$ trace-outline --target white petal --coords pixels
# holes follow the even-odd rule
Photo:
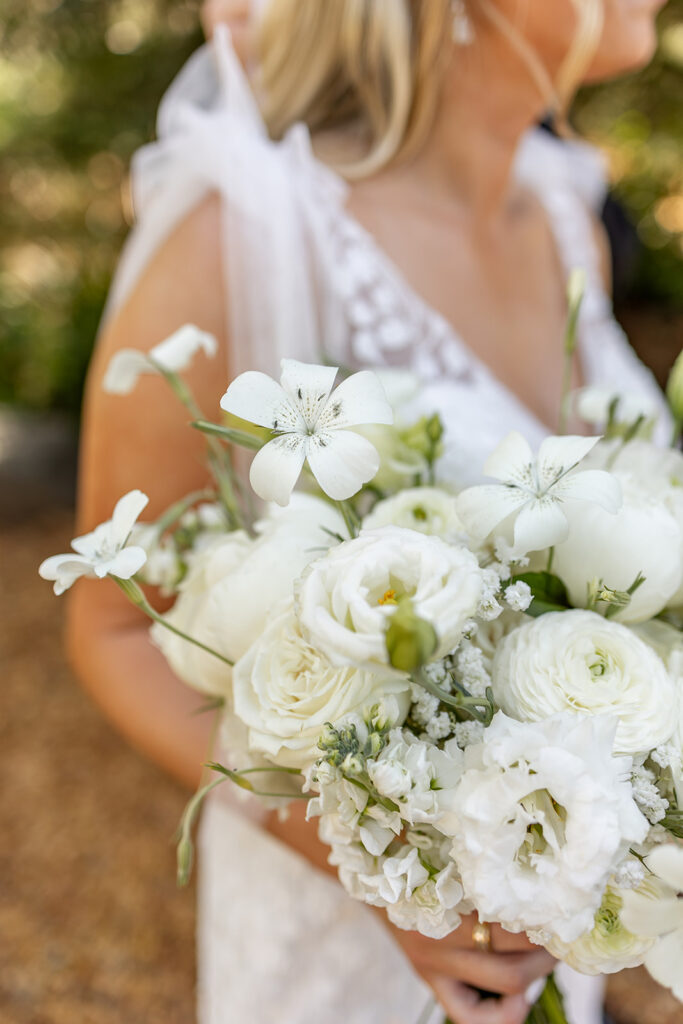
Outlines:
[[[43,561],[39,567],[39,575],[44,579],[54,582],[54,591],[58,596],[71,587],[78,578],[92,574],[92,566],[89,560],[78,555],[66,554],[61,554],[50,557]]]
[[[148,503],[149,499],[144,493],[136,489],[129,492],[118,501],[114,509],[111,522],[111,532],[114,543],[118,546],[122,546],[126,541],[138,517]]]
[[[540,446],[537,459],[537,472],[540,489],[544,490],[551,486],[559,477],[581,461],[592,449],[600,439],[599,437],[586,437],[574,435],[567,436],[552,436],[545,439]]]
[[[341,428],[355,425],[376,423],[392,424],[394,418],[392,410],[377,375],[371,371],[362,371],[352,375],[343,381],[332,393],[317,422],[317,429],[322,430]]]
[[[380,459],[376,448],[365,438],[351,431],[340,430],[312,436],[310,440],[308,455],[309,466],[323,491],[335,500],[345,500],[357,492],[363,484],[372,479],[379,469]]]
[[[140,570],[147,560],[147,554],[143,548],[134,546],[124,548],[110,561],[105,566],[107,575],[111,575],[116,576],[122,579],[129,579],[133,576]],[[101,575],[96,567],[96,575]]]
[[[595,502],[603,507],[607,511],[614,514],[618,511],[622,503],[622,495],[621,484],[615,476],[608,472],[600,470],[580,470],[569,474],[551,489],[555,497]]]
[[[290,432],[298,431],[305,432],[306,426],[302,414],[280,385],[266,374],[256,371],[247,371],[233,380],[219,403],[222,409],[242,419],[277,431]]]
[[[677,844],[671,843],[657,847],[646,859],[647,866],[659,877],[678,892],[683,893],[683,848]],[[683,914],[683,903],[681,903],[681,909]]]
[[[543,550],[565,540],[568,533],[568,523],[566,517],[559,504],[550,497],[529,501],[516,519],[514,533],[514,550],[517,555],[523,555],[531,551]]]
[[[531,469],[533,462],[533,454],[527,441],[519,432],[513,431],[506,437],[489,457],[484,465],[483,470],[486,475],[502,481],[516,483],[526,487],[534,486],[531,474]]]
[[[282,359],[281,364],[282,369],[280,382],[282,387],[303,418],[308,429],[313,428],[324,408],[333,386],[338,371],[336,367],[332,367],[305,363],[290,359]]]
[[[179,372],[189,367],[196,352],[203,349],[207,356],[212,357],[217,353],[217,341],[212,335],[202,331],[194,325],[186,324],[165,340],[151,349],[149,354],[151,358],[165,370],[173,372]]]
[[[266,501],[273,501],[282,506],[287,505],[304,463],[306,455],[307,439],[297,434],[285,434],[270,441],[257,453],[252,462],[250,473],[250,481],[254,492]]]
[[[683,930],[679,930],[660,940],[648,953],[644,962],[648,971],[655,981],[664,986],[671,989],[679,1000],[683,1001]]]
[[[102,387],[106,393],[121,395],[129,394],[134,388],[140,375],[144,373],[151,373],[155,371],[146,354],[138,350],[125,348],[116,352],[110,361],[103,378]]]
[[[653,899],[634,891],[625,891],[623,895],[623,907],[619,915],[624,925],[632,934],[655,937],[666,933],[674,929],[683,927],[683,905],[675,898],[661,898]]]
[[[483,540],[495,527],[529,500],[529,495],[515,487],[508,487],[501,485],[481,485],[466,489],[456,497],[456,511],[465,526],[467,531],[473,538]]]

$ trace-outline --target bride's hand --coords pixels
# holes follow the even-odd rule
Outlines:
[[[394,937],[416,970],[432,989],[441,1006],[454,1024],[523,1024],[529,1013],[530,1004],[525,994],[533,982],[550,974],[555,964],[554,959],[544,950],[534,945],[523,935],[512,934],[495,925],[491,925],[491,953],[476,948],[472,938],[472,929],[477,920],[475,916],[464,917],[460,927],[444,939],[431,940],[413,931],[404,931],[390,926]],[[500,993],[501,999],[482,999],[474,989]]]

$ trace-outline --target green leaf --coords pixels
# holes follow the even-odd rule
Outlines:
[[[562,581],[555,574],[544,572],[529,572],[514,576],[514,582],[524,582],[530,587],[533,597],[532,603],[527,610],[527,614],[533,617],[538,617],[549,612],[562,611],[571,607],[566,587]]]

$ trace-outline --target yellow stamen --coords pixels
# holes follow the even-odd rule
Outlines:
[[[384,605],[391,604],[395,605],[398,603],[396,599],[396,593],[394,589],[387,589],[381,598],[379,599],[378,604],[383,606]]]

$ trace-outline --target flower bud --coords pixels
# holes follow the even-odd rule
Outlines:
[[[678,356],[669,375],[666,390],[666,394],[673,417],[677,425],[683,424],[683,350]]]
[[[427,662],[437,649],[438,643],[436,632],[429,622],[415,614],[410,597],[404,596],[399,599],[397,608],[390,621],[386,633],[386,646],[390,663],[395,668],[405,672],[412,672]]]

